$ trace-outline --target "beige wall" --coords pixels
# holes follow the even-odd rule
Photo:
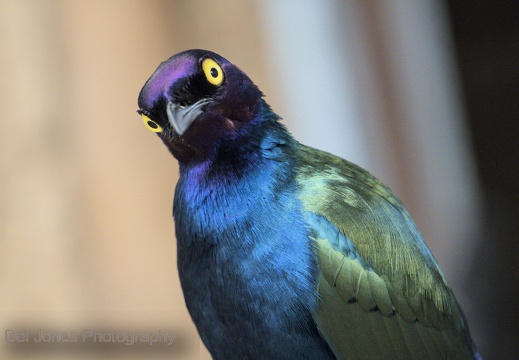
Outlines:
[[[176,52],[192,47],[209,48],[226,55],[248,70],[258,81],[262,82],[261,44],[251,3],[238,1],[225,2],[111,1],[50,1],[14,0],[0,2],[0,107],[2,111],[0,138],[0,269],[0,331],[24,323],[39,327],[47,324],[64,331],[102,323],[120,327],[157,328],[165,324],[191,338],[195,355],[199,350],[198,337],[186,310],[176,271],[176,249],[171,211],[173,191],[177,176],[177,165],[158,139],[145,129],[136,111],[136,98],[141,87],[159,63]]]

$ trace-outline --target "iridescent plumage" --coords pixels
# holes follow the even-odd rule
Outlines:
[[[305,146],[294,140],[264,100],[261,92],[242,71],[217,54],[202,50],[190,50],[174,56],[161,64],[142,89],[139,98],[139,111],[150,129],[156,132],[179,162],[180,178],[176,186],[173,210],[178,247],[178,269],[187,306],[203,341],[215,359],[472,359],[479,356],[471,339],[466,322],[450,288],[407,211],[389,189],[366,171],[340,158]]]

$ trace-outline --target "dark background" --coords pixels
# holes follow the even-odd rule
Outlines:
[[[482,238],[472,270],[471,282],[467,284],[468,292],[477,300],[476,305],[481,321],[485,324],[486,344],[481,350],[486,359],[517,359],[519,355],[519,248],[519,1],[480,1],[452,0],[447,2],[455,46],[455,54],[461,77],[468,124],[481,183],[484,202],[484,224]]]

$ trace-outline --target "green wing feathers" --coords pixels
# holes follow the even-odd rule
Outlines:
[[[466,341],[470,338],[462,315],[452,292],[438,266],[407,211],[391,191],[366,171],[348,162],[321,151],[301,146],[297,173],[301,199],[306,211],[308,224],[314,234],[318,261],[321,272],[318,288],[321,297],[320,308],[314,317],[325,338],[336,354],[346,359],[388,359],[395,358],[446,359],[473,358],[471,350]]]

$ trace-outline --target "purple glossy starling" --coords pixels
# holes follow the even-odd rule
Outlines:
[[[203,50],[189,50],[173,56],[161,64],[144,85],[138,97],[139,111],[147,128],[156,133],[179,163],[180,177],[175,189],[173,211],[178,249],[178,269],[187,308],[205,345],[214,359],[476,359],[480,357],[471,339],[465,318],[439,267],[406,209],[390,190],[364,169],[331,154],[302,145],[294,139],[265,101],[262,93],[244,72],[217,54]]]

